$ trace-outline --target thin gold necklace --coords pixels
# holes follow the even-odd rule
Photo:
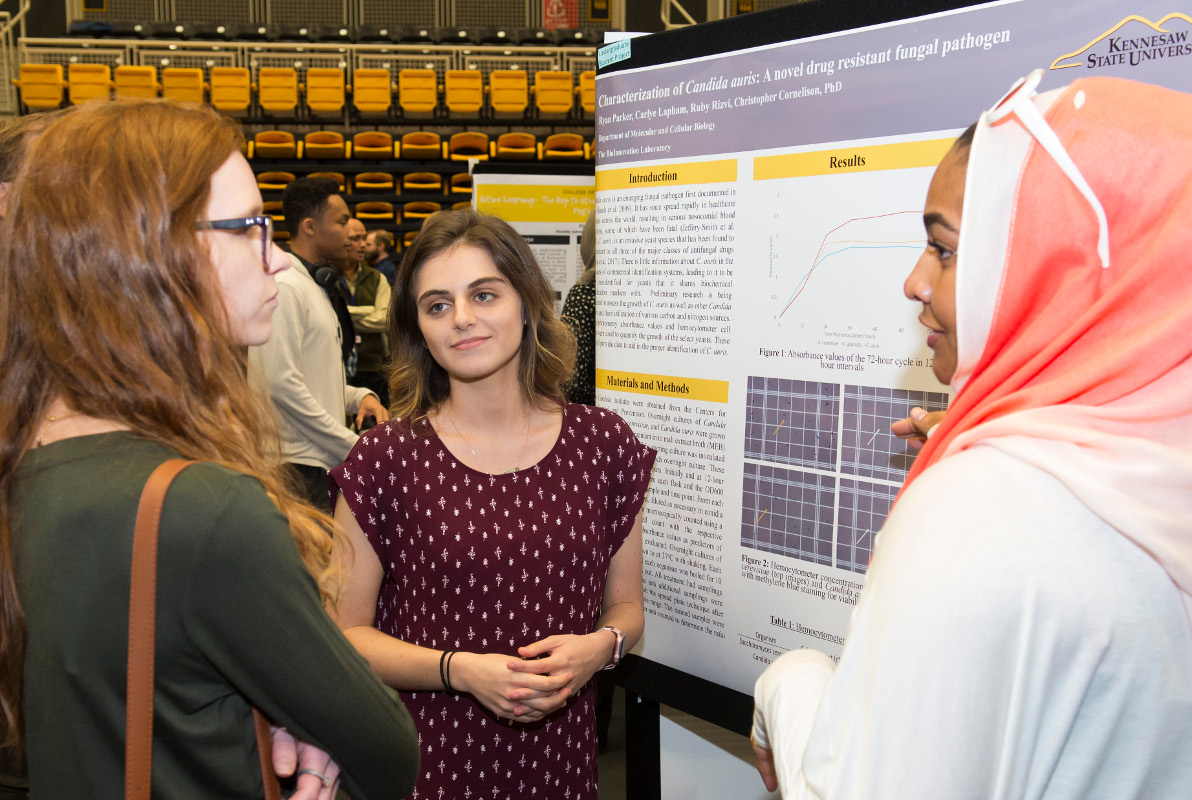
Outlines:
[[[451,415],[448,420],[457,434],[468,448],[474,457],[477,463],[485,473],[494,474],[482,461],[474,449],[460,430]],[[524,435],[523,448],[517,462],[521,463],[524,458],[528,445],[528,418],[524,418],[523,422],[525,431]],[[511,474],[516,473],[521,469],[518,465],[499,474]]]
[[[35,447],[40,447],[44,445],[45,427],[50,423],[61,421],[80,416],[83,412],[74,412],[57,416],[51,415],[46,415],[46,422],[39,433],[35,442]]]

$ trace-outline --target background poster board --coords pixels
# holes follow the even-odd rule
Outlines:
[[[1039,66],[1047,70],[1041,92],[1087,76],[1113,75],[1192,91],[1192,1],[1006,0],[791,41],[774,42],[777,12],[729,28],[714,25],[622,43],[614,58],[603,58],[597,82],[597,398],[627,419],[642,440],[661,450],[645,520],[646,634],[640,652],[647,659],[744,693],[771,659],[791,648],[813,647],[838,656],[876,536],[913,458],[887,431],[912,406],[943,407],[948,396],[932,375],[917,305],[902,298],[902,283],[923,246],[921,208],[931,173],[953,138],[1022,76]]]
[[[595,183],[590,166],[576,171],[582,174],[538,173],[516,173],[507,165],[476,166],[473,175],[473,205],[479,211],[497,216],[508,222],[527,239],[535,256],[555,291],[555,311],[560,312],[568,291],[584,271],[578,245],[583,226],[595,203]]]

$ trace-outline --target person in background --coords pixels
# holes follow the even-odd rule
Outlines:
[[[595,405],[595,337],[596,263],[595,259],[596,239],[596,213],[593,207],[582,230],[580,241],[581,260],[585,271],[569,291],[562,310],[562,317],[574,332],[577,342],[575,373],[566,387],[568,401],[590,405]]]
[[[1091,78],[1035,97],[1041,69],[1021,82],[950,149],[931,180],[924,215],[928,245],[903,287],[921,305],[936,377],[955,391],[949,409],[922,450],[880,535],[838,664],[815,650],[788,651],[767,668],[755,686],[754,751],[765,785],[789,798],[1025,798],[1051,800],[1184,797],[1192,781],[1192,487],[1192,284],[1187,277],[1192,231],[1192,95],[1115,78]]]
[[[354,349],[351,339],[345,343],[345,334],[355,339],[346,305],[335,288],[336,272],[327,262],[347,258],[348,209],[333,180],[318,178],[301,178],[288,185],[283,196],[283,211],[291,236],[291,268],[278,275],[278,309],[273,322],[274,335],[260,346],[250,348],[250,362],[264,379],[269,397],[278,416],[282,438],[281,458],[300,475],[311,503],[329,512],[327,470],[343,461],[358,438],[346,425],[347,414],[354,413],[358,427],[368,415],[381,422],[389,417],[378,397],[366,389],[347,385],[342,355]],[[340,304],[346,323],[342,326],[328,293]]]
[[[208,108],[153,100],[93,101],[53,120],[25,147],[24,162],[11,187],[0,243],[0,574],[0,709],[7,749],[25,745],[32,797],[115,797],[123,784],[132,528],[144,482],[160,463],[177,457],[199,460],[175,480],[163,504],[156,569],[155,684],[152,779],[155,795],[258,799],[262,793],[251,707],[323,750],[317,764],[303,758],[295,798],[330,800],[340,779],[356,798],[381,798],[412,787],[418,765],[415,732],[407,710],[380,683],[327,616],[323,602],[334,602],[341,572],[332,552],[333,523],[303,502],[269,452],[274,426],[247,377],[245,348],[268,339],[287,256],[274,246],[253,172],[239,151],[240,128]]]
[[[395,241],[393,236],[390,232],[383,230],[376,230],[368,233],[366,240],[366,258],[369,264],[383,275],[391,287],[394,282],[397,268],[392,256]]]
[[[394,419],[363,435],[347,462],[331,472],[339,492],[335,513],[352,551],[350,575],[336,619],[385,682],[401,691],[419,726],[426,767],[419,778],[418,797],[553,798],[596,799],[596,740],[591,679],[637,641],[643,628],[641,513],[655,456],[614,412],[564,402],[560,385],[573,369],[574,338],[553,311],[554,295],[523,237],[504,222],[468,208],[430,216],[403,260],[396,283],[390,330]]]
[[[334,262],[340,274],[335,286],[346,303],[355,328],[357,359],[355,375],[348,381],[351,385],[365,388],[377,395],[382,405],[388,407],[388,382],[385,372],[388,350],[384,333],[387,329],[389,308],[390,285],[383,275],[365,262],[366,248],[365,226],[360,220],[353,218],[348,221],[348,234],[350,257],[345,261]]]

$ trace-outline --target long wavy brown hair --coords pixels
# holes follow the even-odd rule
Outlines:
[[[302,502],[281,467],[275,425],[263,394],[250,388],[245,348],[231,340],[227,315],[207,246],[194,229],[208,202],[211,177],[243,141],[237,126],[208,108],[153,101],[91,102],[51,122],[25,147],[0,234],[0,473],[0,703],[9,746],[21,740],[20,703],[25,632],[12,555],[15,477],[52,400],[60,397],[74,412],[118,422],[187,458],[213,462],[258,478],[289,524],[300,555],[328,601],[334,596],[330,518]]]
[[[564,402],[562,385],[574,372],[576,345],[574,334],[554,311],[555,294],[524,238],[504,220],[467,208],[436,213],[427,219],[413,244],[406,251],[396,277],[390,311],[389,332],[392,355],[390,371],[391,414],[414,420],[439,407],[451,394],[448,373],[433,359],[419,326],[415,283],[421,267],[435,255],[464,244],[485,250],[520,297],[526,319],[519,356],[519,380],[524,400],[543,407]]]

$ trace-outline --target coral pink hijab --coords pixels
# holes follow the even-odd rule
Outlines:
[[[1033,99],[1104,211],[1106,224],[1099,223],[1094,204],[1030,132],[1025,108],[995,121],[996,113],[982,114],[970,154],[957,264],[958,369],[952,384],[957,393],[945,419],[919,455],[906,485],[934,464],[976,445],[994,447],[1054,475],[1095,513],[1158,560],[1183,593],[1192,612],[1192,444],[1192,95],[1120,79],[1086,79]]]

